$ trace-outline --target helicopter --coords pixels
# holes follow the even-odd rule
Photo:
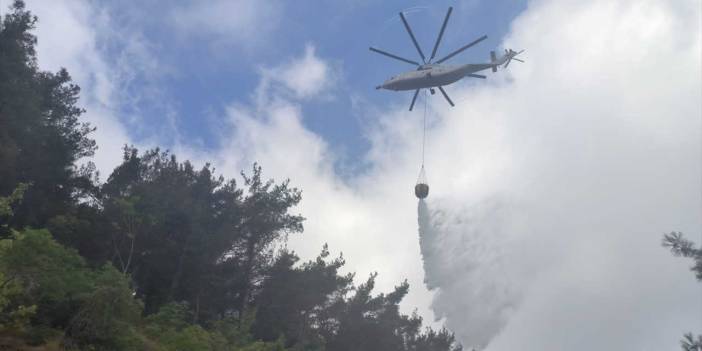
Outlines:
[[[506,49],[504,54],[498,58],[493,50],[490,54],[491,60],[487,63],[473,63],[457,65],[441,64],[444,62],[486,39],[487,34],[435,61],[437,51],[453,8],[449,7],[431,54],[427,60],[414,35],[403,13],[398,13],[404,26],[421,58],[422,63],[407,59],[374,47],[368,48],[372,51],[391,58],[418,66],[415,70],[404,72],[387,80],[375,88],[397,91],[406,91],[415,90],[409,109],[411,112],[420,90],[426,88],[432,95],[436,94],[434,88],[438,88],[444,97],[451,106],[455,106],[443,87],[467,77],[485,79],[486,76],[475,73],[488,69],[495,73],[502,64],[506,68],[512,60],[525,62],[515,57],[525,50],[515,51],[511,49]]]

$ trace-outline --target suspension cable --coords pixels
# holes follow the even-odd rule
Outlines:
[[[424,168],[425,156],[425,150],[426,130],[426,125],[427,107],[428,95],[427,97],[427,92],[425,89],[424,94],[424,108],[423,125],[423,129],[422,150],[422,168]]]

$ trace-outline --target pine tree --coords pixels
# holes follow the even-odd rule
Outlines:
[[[93,155],[97,145],[88,135],[95,129],[87,123],[80,122],[79,118],[84,111],[77,104],[80,88],[72,82],[68,72],[64,69],[54,73],[39,70],[35,50],[37,39],[32,33],[38,19],[27,11],[23,2],[16,0],[6,15],[0,21],[0,127],[0,194],[9,194],[20,183],[31,184],[24,197],[24,201],[12,209],[14,213],[10,225],[17,228],[27,226],[42,227],[55,215],[67,212],[78,199],[91,189],[94,167],[89,165],[80,169],[75,164],[79,159]]]
[[[675,256],[680,256],[690,258],[695,262],[691,269],[695,274],[698,281],[702,281],[702,248],[696,248],[693,242],[685,238],[681,232],[672,232],[668,234],[664,234],[662,245],[670,249]],[[681,346],[684,351],[702,351],[702,334],[698,335],[696,340],[692,333],[684,334],[684,338],[681,342]]]

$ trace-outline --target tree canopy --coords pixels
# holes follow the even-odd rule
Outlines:
[[[15,1],[10,11],[0,22],[0,127],[0,194],[9,194],[20,182],[33,184],[25,193],[23,203],[15,207],[11,223],[16,226],[44,226],[51,217],[64,212],[84,193],[90,190],[94,167],[89,164],[82,167],[76,167],[76,160],[93,155],[97,145],[88,135],[95,129],[89,124],[78,120],[84,110],[76,105],[79,96],[80,88],[72,82],[69,74],[64,68],[55,73],[38,70],[35,48],[37,39],[31,32],[38,19],[25,9],[22,1]]]

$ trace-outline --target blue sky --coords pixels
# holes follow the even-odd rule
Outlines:
[[[130,136],[137,141],[150,136],[164,124],[173,124],[180,134],[180,141],[211,150],[221,145],[215,131],[225,108],[234,101],[246,101],[259,83],[261,67],[273,67],[304,53],[306,44],[314,46],[317,55],[330,62],[337,70],[343,83],[334,87],[326,98],[303,103],[305,127],[323,137],[340,156],[340,169],[353,170],[370,145],[363,134],[364,119],[352,105],[353,99],[362,99],[372,104],[383,105],[389,102],[409,104],[410,94],[373,90],[374,86],[391,75],[412,67],[372,53],[367,48],[374,45],[411,58],[418,56],[397,15],[400,10],[408,10],[407,16],[424,50],[430,52],[448,5],[455,8],[439,52],[445,54],[486,33],[489,39],[455,58],[453,62],[486,62],[490,50],[495,49],[509,29],[510,23],[526,6],[525,1],[472,2],[441,1],[437,2],[371,1],[320,2],[315,1],[274,2],[276,23],[253,23],[254,27],[261,26],[264,33],[252,43],[238,44],[235,32],[230,42],[225,29],[213,35],[182,36],[168,22],[170,18],[158,2],[148,1],[136,8],[108,3],[114,27],[139,33],[166,73],[142,71],[126,86],[130,95],[146,97],[134,104],[122,105],[121,115],[139,114],[147,118],[139,119],[129,130]],[[114,41],[106,56],[118,60],[127,42]],[[171,148],[176,141],[171,133],[163,133],[158,140],[160,145]],[[484,82],[465,82],[464,84],[480,84]]]
[[[702,14],[700,1],[620,0],[567,0],[415,2],[352,0],[336,1],[229,0],[133,1],[26,0],[38,17],[38,59],[40,67],[53,71],[65,66],[82,89],[80,102],[87,110],[83,118],[98,127],[94,136],[100,148],[92,159],[105,176],[119,163],[124,143],[142,148],[167,147],[198,165],[210,162],[229,179],[258,160],[267,176],[289,180],[304,191],[298,211],[307,218],[303,235],[290,237],[287,244],[305,259],[315,257],[325,242],[334,254],[343,252],[347,270],[361,280],[378,271],[377,292],[388,291],[406,278],[412,287],[401,308],[408,314],[415,310],[435,327],[448,326],[465,345],[487,346],[487,350],[621,350],[674,349],[683,332],[702,329],[702,287],[689,271],[689,263],[660,248],[661,233],[679,230],[702,243],[702,118]],[[410,8],[407,16],[425,52],[430,50],[448,5],[455,7],[439,53],[446,53],[486,33],[490,38],[455,58],[453,62],[486,61],[490,51],[503,46],[524,50],[525,64],[513,64],[482,80],[464,80],[446,88],[457,105],[452,109],[438,95],[429,100],[426,159],[430,193],[426,201],[431,240],[418,240],[418,207],[412,191],[421,161],[422,109],[407,113],[410,94],[374,90],[378,83],[410,66],[367,51],[370,44],[413,59],[417,55],[396,14]],[[426,252],[439,252],[428,266]]]

